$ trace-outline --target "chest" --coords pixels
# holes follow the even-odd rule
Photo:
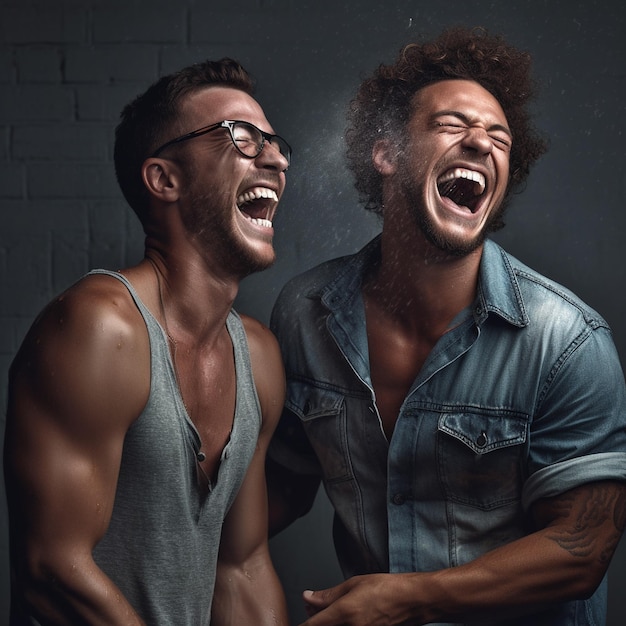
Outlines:
[[[434,326],[421,331],[415,327],[409,327],[399,322],[397,316],[391,314],[374,300],[365,298],[365,316],[370,375],[383,428],[388,440],[391,438],[400,409],[408,393],[438,340],[445,331],[445,325]]]
[[[378,327],[368,332],[368,342],[370,365],[370,374],[378,408],[385,434],[390,440],[402,404],[428,356],[432,348],[432,344],[424,341],[408,340],[403,335],[395,333],[389,334],[382,334]]]
[[[198,479],[200,484],[206,483],[206,487],[215,482],[219,468],[221,455],[228,442],[232,431],[236,407],[237,386],[235,365],[232,347],[229,341],[222,346],[217,346],[210,350],[188,349],[179,345],[172,353],[180,394],[188,416],[194,425],[200,438],[200,447],[198,453]]]

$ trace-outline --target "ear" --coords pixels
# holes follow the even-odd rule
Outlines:
[[[397,156],[398,150],[396,145],[388,138],[386,139],[380,139],[375,142],[372,151],[372,159],[374,166],[379,173],[384,176],[392,175],[396,172],[397,162]]]
[[[150,195],[163,201],[168,203],[176,201],[179,196],[180,171],[171,161],[157,158],[148,158],[143,163],[141,172],[143,181]]]

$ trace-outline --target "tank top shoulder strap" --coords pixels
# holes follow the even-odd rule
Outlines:
[[[246,407],[249,412],[245,418],[249,420],[252,415],[257,415],[257,425],[260,425],[261,419],[260,403],[258,397],[254,380],[246,332],[241,318],[233,308],[227,318],[226,325],[232,341],[234,349],[236,372],[237,372],[238,404],[240,408]]]
[[[110,276],[118,280],[124,284],[129,292],[134,302],[145,317],[147,312],[151,316],[150,312],[141,300],[133,286],[127,278],[118,272],[104,269],[93,269],[86,275],[97,275],[97,274]]]
[[[141,299],[133,286],[127,278],[118,272],[104,269],[95,269],[90,271],[87,275],[93,275],[97,274],[110,276],[118,280],[124,284],[138,309],[143,317],[151,336],[155,333],[160,336],[165,334],[161,326]]]

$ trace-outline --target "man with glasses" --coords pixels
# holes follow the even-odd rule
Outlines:
[[[288,387],[285,411],[270,449],[271,507],[274,531],[309,509],[321,480],[335,509],[334,544],[347,581],[331,589],[304,592],[311,616],[305,626],[450,623],[531,626],[592,626],[606,623],[606,570],[626,522],[626,400],[623,375],[608,326],[602,317],[564,288],[530,270],[487,237],[501,226],[506,201],[526,180],[529,170],[546,146],[530,125],[528,106],[532,90],[529,55],[480,30],[452,29],[433,40],[406,45],[392,64],[382,65],[362,83],[349,109],[348,159],[366,207],[383,216],[382,233],[357,254],[332,260],[294,279],[279,296],[271,323],[283,350]]]
[[[42,624],[275,625],[287,623],[284,595],[270,561],[267,542],[267,508],[264,469],[265,452],[284,400],[284,376],[278,347],[270,332],[255,320],[232,311],[240,279],[274,263],[272,221],[284,187],[292,149],[274,132],[253,94],[251,78],[237,62],[227,59],[196,65],[161,79],[125,108],[116,131],[115,164],[120,187],[145,229],[145,257],[138,265],[116,272],[94,270],[50,304],[32,326],[11,368],[5,451],[5,465],[10,517],[12,574],[12,624]]]

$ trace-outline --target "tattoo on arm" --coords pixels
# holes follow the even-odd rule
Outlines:
[[[613,483],[594,483],[577,488],[555,499],[551,508],[556,517],[569,517],[572,522],[567,528],[555,527],[549,537],[574,557],[587,557],[595,551],[600,562],[606,563],[610,560],[626,526],[626,500],[624,487]],[[600,533],[601,528],[610,523],[610,529]]]

